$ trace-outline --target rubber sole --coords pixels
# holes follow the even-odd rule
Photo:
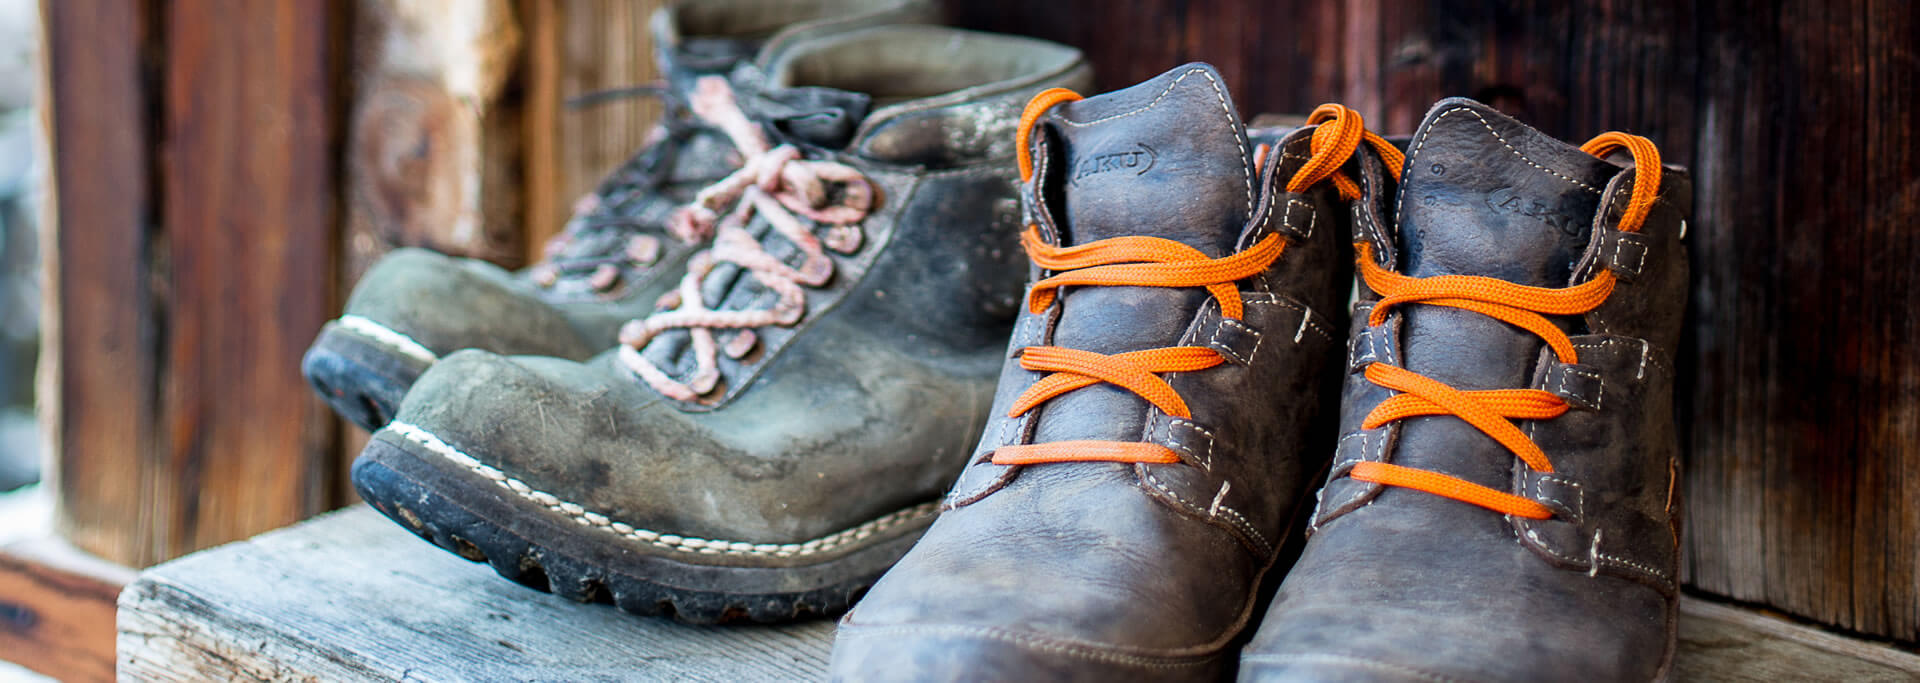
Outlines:
[[[744,622],[776,623],[842,613],[911,547],[931,522],[931,518],[904,523],[805,563],[667,550],[631,541],[521,499],[495,481],[428,454],[376,437],[352,466],[352,480],[361,497],[389,518],[433,544],[468,560],[487,564],[501,576],[527,587],[578,601],[610,604],[635,615],[670,617],[693,625]]]
[[[302,359],[301,370],[310,385],[342,417],[369,431],[374,431],[387,424],[395,414],[408,389],[430,365],[330,321],[323,329]]]

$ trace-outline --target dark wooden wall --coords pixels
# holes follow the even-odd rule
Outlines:
[[[1920,338],[1920,267],[1920,32],[1915,5],[1904,0],[1756,2],[1730,0],[1615,2],[1419,2],[972,0],[949,3],[960,22],[971,27],[1033,34],[1077,45],[1092,55],[1102,89],[1130,85],[1190,59],[1220,66],[1243,112],[1303,112],[1321,101],[1342,101],[1359,109],[1376,129],[1409,134],[1431,102],[1451,94],[1479,97],[1551,133],[1577,142],[1604,130],[1623,129],[1652,137],[1668,160],[1692,167],[1698,192],[1691,232],[1694,285],[1689,339],[1682,351],[1682,418],[1690,424],[1685,568],[1692,590],[1761,604],[1824,624],[1912,643],[1920,640]]]

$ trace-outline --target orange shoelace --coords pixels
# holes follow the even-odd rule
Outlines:
[[[1569,337],[1544,315],[1578,315],[1595,309],[1610,296],[1616,281],[1612,272],[1602,269],[1586,283],[1564,288],[1529,287],[1490,277],[1450,275],[1413,278],[1382,268],[1375,261],[1369,244],[1359,242],[1357,261],[1362,278],[1380,297],[1367,321],[1372,327],[1382,324],[1390,307],[1405,304],[1445,306],[1483,314],[1540,336],[1562,363],[1578,363],[1578,355]],[[1502,445],[1537,472],[1550,473],[1555,470],[1543,451],[1511,421],[1517,419],[1553,419],[1569,410],[1565,400],[1550,392],[1531,389],[1461,391],[1407,369],[1376,362],[1365,368],[1367,380],[1398,393],[1380,403],[1363,420],[1362,428],[1373,429],[1411,416],[1455,415]],[[1349,476],[1359,480],[1420,490],[1516,516],[1542,520],[1551,517],[1551,510],[1539,502],[1431,471],[1381,462],[1363,461],[1354,466]],[[1598,157],[1625,148],[1634,160],[1634,188],[1618,228],[1633,233],[1642,227],[1658,195],[1661,173],[1658,149],[1645,138],[1612,131],[1587,142],[1580,149]]]
[[[1030,225],[1021,242],[1035,264],[1055,274],[1036,282],[1028,298],[1029,310],[1038,315],[1053,303],[1061,286],[1203,287],[1219,303],[1223,318],[1241,320],[1245,309],[1236,282],[1267,270],[1284,251],[1285,242],[1273,233],[1241,252],[1215,259],[1184,243],[1157,237],[1122,236],[1070,247],[1057,247],[1043,241],[1037,226]],[[1048,373],[1016,399],[1007,417],[1019,417],[1051,398],[1102,382],[1126,389],[1173,417],[1192,418],[1188,405],[1159,373],[1200,371],[1222,364],[1225,358],[1209,347],[1184,346],[1156,348],[1109,355],[1055,346],[1033,346],[1022,350],[1022,368]],[[1308,124],[1322,124],[1311,139],[1309,161],[1289,180],[1288,191],[1298,192],[1331,177],[1342,196],[1350,200],[1359,196],[1358,185],[1338,172],[1364,139],[1392,161],[1390,167],[1396,174],[1401,164],[1398,149],[1364,129],[1360,115],[1342,106],[1329,103],[1316,109]],[[1170,449],[1159,444],[1086,440],[1003,446],[996,450],[991,461],[1005,466],[1075,461],[1103,461],[1137,463],[1176,463],[1180,458]],[[1081,98],[1065,88],[1039,93],[1027,106],[1017,132],[1018,164],[1023,182],[1032,180],[1033,166],[1028,144],[1033,126],[1050,107]]]

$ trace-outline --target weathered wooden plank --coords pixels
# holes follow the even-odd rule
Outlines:
[[[133,681],[244,677],[333,680],[597,680],[602,679],[795,680],[820,678],[831,650],[832,622],[821,620],[786,626],[697,627],[626,615],[604,605],[579,604],[510,584],[487,569],[433,548],[363,506],[245,541],[183,558],[148,570],[120,597],[119,643],[120,675]],[[1677,680],[1766,681],[1807,679],[1910,680],[1920,675],[1920,655],[1835,636],[1779,619],[1688,598],[1683,601]]]
[[[331,419],[298,374],[299,357],[330,313],[336,205],[335,8],[323,3],[254,3],[241,0],[179,0],[166,5],[160,179],[165,240],[156,281],[164,286],[164,300],[157,303],[166,336],[146,351],[159,355],[159,430],[142,484],[140,515],[122,522],[126,533],[141,534],[154,544],[134,562],[144,564],[285,525],[330,507],[335,457]]]
[[[659,101],[649,98],[633,98],[578,108],[566,106],[567,101],[583,94],[649,83],[660,79],[647,20],[663,0],[569,0],[565,2],[524,2],[528,39],[525,142],[526,148],[526,223],[528,260],[538,260],[543,243],[562,228],[577,198],[594,190],[600,179],[642,148],[662,110]]]
[[[147,3],[116,0],[43,1],[42,6],[48,137],[53,153],[43,245],[46,273],[43,367],[49,376],[38,399],[51,429],[56,462],[50,475],[59,494],[58,524],[63,533],[87,550],[128,564],[155,556],[154,545],[146,534],[130,533],[126,522],[140,516],[140,485],[154,438],[153,390],[158,366],[150,350],[158,333],[151,311],[154,190],[150,181],[151,110],[144,53],[152,32]]]
[[[52,534],[50,492],[35,487],[0,496],[0,663],[11,662],[66,681],[105,681],[114,678],[115,598],[122,587],[134,578],[133,570],[95,558]],[[11,679],[0,666],[0,679]]]
[[[583,605],[511,584],[486,569],[435,549],[363,506],[163,565],[146,572],[121,597],[119,652],[122,678],[133,680],[186,680],[235,678],[343,680],[628,680],[644,678],[710,680],[780,680],[824,668],[832,622],[818,621],[782,627],[697,627],[626,615],[604,605]]]
[[[0,658],[66,681],[108,681],[114,678],[115,600],[124,585],[134,579],[134,571],[88,555],[56,537],[49,536],[0,547]]]
[[[1920,281],[1910,264],[1920,245],[1912,226],[1920,216],[1920,186],[1915,186],[1915,84],[1920,82],[1914,6],[1879,2],[1836,17],[1827,3],[1797,2],[1758,7],[1736,2],[1703,3],[1715,28],[1703,38],[1695,163],[1702,180],[1697,209],[1694,331],[1692,409],[1688,567],[1695,587],[1863,632],[1920,642],[1920,453],[1920,358],[1912,343],[1920,323],[1911,299],[1884,294],[1911,291]]]

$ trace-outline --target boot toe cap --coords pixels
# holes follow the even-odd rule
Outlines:
[[[580,359],[600,350],[589,340],[582,339],[559,310],[539,299],[530,285],[517,281],[512,274],[489,264],[451,257],[421,249],[399,249],[380,260],[356,285],[344,312],[375,323],[440,356],[463,348],[478,348],[505,354],[535,354]]]

